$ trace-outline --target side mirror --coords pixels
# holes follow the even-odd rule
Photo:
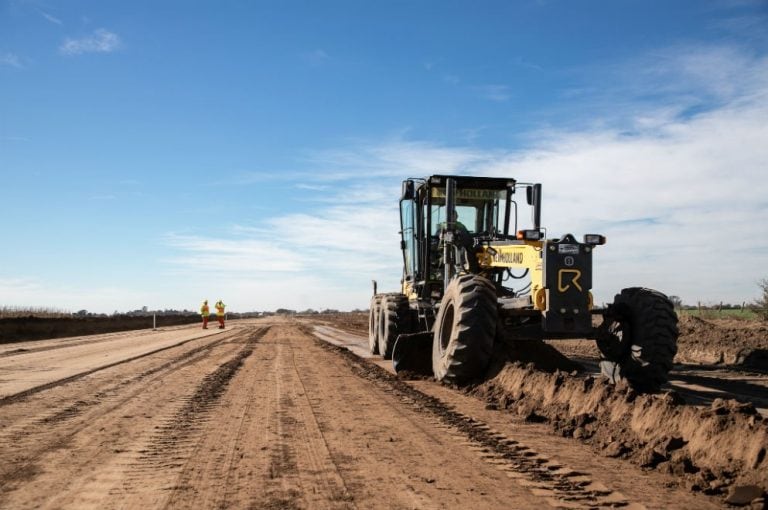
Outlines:
[[[538,183],[526,188],[526,198],[528,205],[533,206],[532,216],[533,228],[537,230],[540,228],[541,220],[542,185]]]
[[[405,180],[402,184],[401,200],[411,200],[415,197],[414,182],[411,180]]]

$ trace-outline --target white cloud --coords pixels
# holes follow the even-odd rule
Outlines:
[[[487,85],[476,87],[483,98],[496,102],[505,102],[510,99],[511,95],[509,87],[505,85],[491,84],[492,85]]]
[[[15,54],[8,52],[4,53],[0,53],[0,66],[7,66],[17,68],[19,69],[23,67],[20,58]]]
[[[60,53],[69,56],[79,55],[85,53],[110,53],[118,49],[122,44],[118,35],[103,29],[97,29],[89,36],[78,39],[67,38],[59,48]]]
[[[380,197],[364,206],[343,204],[324,206],[312,214],[297,213],[274,217],[258,227],[236,226],[216,237],[194,236],[170,236],[169,243],[181,253],[175,258],[167,261],[174,269],[195,279],[206,273],[219,282],[223,278],[230,293],[233,286],[242,289],[258,289],[258,293],[236,294],[230,297],[231,301],[248,304],[245,309],[306,308],[366,308],[372,279],[379,278],[388,289],[398,286],[400,261],[396,196],[400,183],[393,183],[385,201]]]
[[[611,299],[609,290],[634,285],[648,285],[683,297],[687,302],[724,300],[738,303],[756,293],[755,281],[764,276],[764,254],[768,249],[768,228],[762,220],[768,213],[768,201],[765,197],[768,181],[765,166],[768,161],[768,129],[764,120],[768,115],[768,105],[764,102],[720,109],[691,119],[669,124],[657,133],[628,137],[609,132],[553,136],[548,147],[520,155],[510,155],[484,171],[494,175],[510,175],[543,182],[545,201],[543,220],[552,237],[566,232],[583,233],[590,231],[607,234],[610,243],[596,252],[596,286],[601,300]]]
[[[493,158],[493,152],[457,147],[449,147],[421,141],[409,141],[398,138],[380,141],[377,143],[351,142],[348,148],[311,152],[309,163],[318,169],[314,178],[337,181],[351,179],[357,183],[364,182],[361,177],[377,178],[388,177],[420,177],[434,173],[444,173],[446,169],[460,171],[474,167],[480,162]]]
[[[48,21],[55,24],[59,25],[63,24],[61,20],[38,8],[38,12]]]

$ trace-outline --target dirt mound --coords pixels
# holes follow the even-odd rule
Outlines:
[[[675,359],[676,363],[715,365],[731,365],[761,371],[768,371],[768,325],[764,322],[727,319],[715,319],[709,320],[683,314],[679,319],[678,351]],[[600,354],[594,340],[551,340],[546,342],[568,356],[598,358]]]
[[[0,319],[0,343],[7,343],[34,340],[68,337],[153,328],[153,316],[145,316],[87,317],[56,318],[22,317],[4,318]],[[193,323],[201,321],[198,314],[189,315],[167,315],[157,316],[154,324],[158,327],[163,327]]]
[[[742,321],[723,319],[707,320],[692,316],[682,315],[679,319],[680,336],[678,340],[678,351],[676,362],[737,365],[762,370],[768,370],[768,324],[757,321]]]
[[[341,312],[337,313],[324,313],[309,317],[318,322],[325,322],[339,329],[355,333],[367,334],[369,323],[369,318],[368,313],[362,312]]]
[[[486,400],[492,406],[514,412],[530,421],[550,423],[557,433],[590,443],[606,456],[628,459],[648,469],[656,469],[677,475],[690,489],[710,494],[725,494],[730,489],[755,486],[761,493],[768,485],[768,425],[752,405],[716,399],[709,410],[682,405],[682,399],[673,392],[657,395],[639,395],[625,385],[614,386],[594,376],[577,377],[560,372],[548,373],[535,369],[532,364],[511,363],[506,365],[491,379],[467,391]]]

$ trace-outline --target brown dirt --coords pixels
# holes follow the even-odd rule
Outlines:
[[[678,392],[670,390],[660,395],[638,395],[628,387],[610,385],[589,370],[591,360],[596,360],[599,354],[592,340],[550,341],[551,345],[585,363],[588,368],[583,374],[541,344],[526,344],[526,348],[511,343],[497,349],[496,362],[489,370],[483,382],[466,390],[471,396],[482,399],[489,408],[500,410],[526,422],[546,424],[554,434],[586,443],[602,456],[629,461],[645,470],[671,475],[675,483],[689,490],[733,502],[743,493],[760,498],[768,484],[768,423],[757,411],[751,400],[764,406],[768,395],[768,377],[746,372],[747,378],[710,368],[703,376],[686,365],[677,365],[673,377],[689,383],[710,384],[712,395],[734,395],[742,401],[712,397],[705,398],[693,391]],[[730,363],[742,369],[765,369],[758,354],[768,345],[765,325],[759,322],[725,321],[711,322],[693,318],[683,318],[680,325],[679,355],[677,360]],[[515,359],[532,363],[511,362]]]
[[[679,318],[679,327],[678,352],[674,362],[682,364],[714,365],[729,366],[768,372],[768,323],[761,321],[754,321],[727,319],[703,319],[684,315]],[[571,355],[598,358],[599,354],[594,342],[589,340],[557,340],[548,343]]]
[[[235,321],[226,331],[203,331],[194,326],[29,343],[31,349],[0,348],[0,443],[0,508],[403,508],[616,508],[718,508],[727,496],[749,502],[761,498],[766,482],[766,424],[750,407],[722,401],[707,409],[682,404],[673,394],[639,397],[626,388],[608,386],[588,375],[544,371],[513,363],[502,364],[484,383],[463,392],[428,380],[404,381],[387,372],[388,362],[362,358],[312,337],[317,320],[300,325],[288,318]],[[341,340],[367,347],[366,336],[339,332]],[[346,330],[365,329],[344,317]]]
[[[14,342],[69,337],[151,328],[153,327],[153,316],[138,316],[51,318],[31,317],[0,318],[0,344]],[[201,322],[198,315],[169,315],[167,316],[156,316],[156,327],[164,327]]]
[[[548,373],[516,363],[507,365],[499,374],[469,391],[499,409],[508,410],[528,420],[549,423],[557,434],[587,442],[606,456],[628,459],[647,469],[655,469],[675,475],[690,489],[714,495],[723,494],[733,485],[757,485],[763,488],[768,487],[768,425],[750,404],[741,404],[732,400],[716,400],[708,410],[686,404],[675,392],[656,395],[638,395],[627,387],[610,385],[602,379],[591,376],[577,377],[558,372]]]
[[[505,470],[485,459],[466,432],[435,422],[387,385],[367,380],[336,353],[323,348],[299,328],[283,319],[238,324],[216,336],[192,328],[194,334],[207,335],[162,351],[151,348],[155,334],[141,337],[148,351],[130,362],[91,367],[87,377],[69,377],[48,383],[45,389],[0,403],[0,508],[381,508],[466,507],[474,504],[501,509],[514,500],[520,508],[540,508],[551,495],[538,494],[513,480]],[[65,360],[68,348],[58,347],[57,342],[40,342],[36,352],[17,352],[0,358],[0,374],[11,379],[26,365],[46,366],[46,359],[55,353],[57,366]],[[73,352],[98,352],[108,338],[72,346]],[[604,501],[607,496],[595,493],[590,501]],[[188,330],[180,330],[178,341]]]
[[[679,344],[680,349],[676,361],[683,363],[694,363],[736,365],[748,368],[768,370],[768,323],[761,321],[742,321],[730,319],[721,319],[707,320],[684,315],[679,322],[680,335]]]

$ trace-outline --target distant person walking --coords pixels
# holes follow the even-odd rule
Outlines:
[[[225,327],[224,319],[225,319],[225,305],[222,300],[218,300],[215,305],[217,318],[219,323],[219,329],[224,329]]]
[[[207,325],[208,323],[210,313],[209,308],[208,301],[206,300],[205,299],[201,307],[200,311],[201,317],[202,315],[203,324],[202,328],[204,329],[208,329]]]

